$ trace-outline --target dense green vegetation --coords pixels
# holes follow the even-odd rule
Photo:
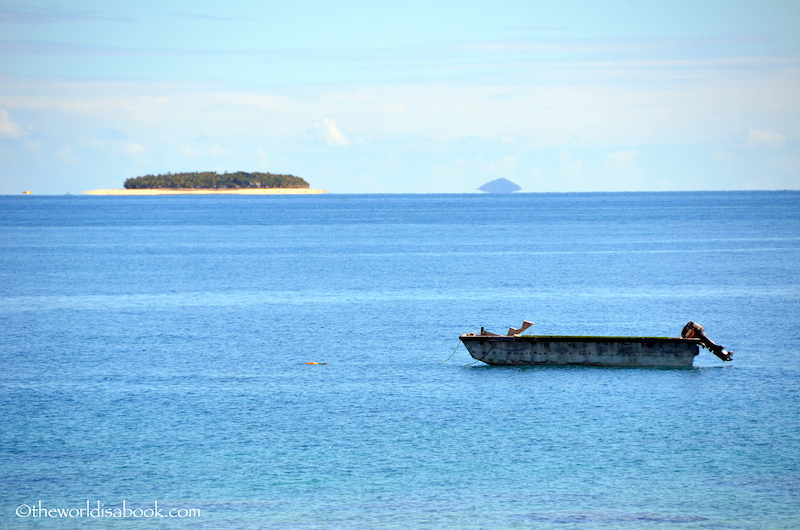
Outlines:
[[[124,185],[126,189],[172,188],[192,189],[200,188],[308,188],[310,184],[301,178],[291,175],[276,174],[255,172],[251,173],[239,171],[240,172],[219,174],[215,172],[203,172],[171,173],[155,175],[146,175],[125,180]]]

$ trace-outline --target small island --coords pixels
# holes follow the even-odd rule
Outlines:
[[[83,194],[96,195],[169,195],[210,194],[313,194],[328,193],[323,190],[311,189],[304,179],[292,175],[238,171],[233,173],[200,172],[171,173],[155,175],[146,175],[125,180],[123,189],[103,189],[84,191]]]
[[[500,193],[504,194],[516,192],[522,189],[519,185],[505,178],[499,178],[489,182],[478,188],[478,190],[488,193]]]

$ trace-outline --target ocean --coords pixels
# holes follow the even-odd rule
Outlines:
[[[469,195],[163,196],[148,197],[0,196],[0,528],[9,529],[558,529],[800,529],[800,191]],[[711,339],[736,353],[725,363],[703,349],[691,368],[491,367],[473,360],[458,342],[459,334],[519,326],[523,319],[534,321],[533,334],[677,336],[689,320],[701,323]]]

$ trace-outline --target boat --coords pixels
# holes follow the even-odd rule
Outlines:
[[[679,337],[570,336],[554,335],[522,335],[524,331],[535,323],[524,320],[519,329],[511,327],[505,335],[488,332],[481,328],[480,333],[467,333],[458,337],[474,359],[493,366],[548,365],[570,365],[636,367],[691,367],[702,346],[724,361],[731,361],[733,352],[726,349],[710,340],[705,334],[703,327],[692,321],[685,325]]]

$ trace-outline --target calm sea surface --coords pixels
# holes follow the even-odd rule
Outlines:
[[[0,197],[0,529],[560,529],[800,529],[800,192],[657,193],[382,196]],[[689,319],[702,323],[711,339],[735,351],[734,362],[724,363],[703,349],[691,369],[630,369],[578,367],[497,368],[473,362],[456,337],[482,327],[499,333],[527,318],[536,322],[534,333],[677,336]]]

